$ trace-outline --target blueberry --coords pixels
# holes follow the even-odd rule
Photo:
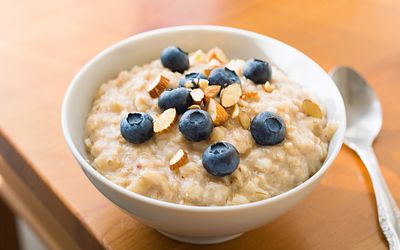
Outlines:
[[[220,85],[222,89],[234,83],[238,83],[240,84],[241,82],[240,78],[237,76],[235,72],[226,67],[224,68],[218,68],[214,69],[210,72],[209,79],[209,85]]]
[[[120,131],[123,138],[127,141],[131,143],[138,144],[142,143],[150,139],[153,135],[153,120],[151,116],[145,113],[141,112],[137,112],[133,113],[130,113],[121,121],[120,126]]]
[[[180,79],[179,84],[180,87],[186,87],[185,84],[186,82],[190,81],[193,85],[192,89],[198,87],[198,81],[201,79],[207,79],[207,77],[201,73],[191,73],[187,74],[183,77]],[[196,79],[198,80],[195,80]]]
[[[180,119],[179,124],[179,129],[186,139],[190,141],[198,142],[203,140],[208,139],[213,129],[213,124],[210,115],[206,111],[202,110],[189,110],[184,113]]]
[[[160,109],[165,110],[171,108],[176,108],[177,112],[180,114],[186,111],[189,106],[192,105],[192,98],[191,98],[189,89],[182,87],[178,88],[164,91],[159,97],[158,101],[158,105]]]
[[[279,143],[283,141],[285,137],[286,131],[285,124],[282,118],[276,114],[272,112],[261,112],[252,120],[250,128],[252,135],[257,144],[262,145],[274,145]]]
[[[218,142],[211,145],[203,152],[202,158],[202,162],[204,167],[209,174],[222,177],[231,174],[235,171],[239,164],[240,160],[239,153],[236,148],[232,145],[226,142]]]
[[[271,66],[268,62],[257,59],[251,59],[246,62],[246,63],[244,67],[243,74],[245,77],[253,81],[254,83],[259,84],[263,84],[271,80],[272,72]]]
[[[160,58],[162,63],[164,67],[169,68],[171,71],[176,72],[182,73],[189,68],[189,61],[188,54],[179,48],[174,46],[172,46],[165,48],[162,52]]]

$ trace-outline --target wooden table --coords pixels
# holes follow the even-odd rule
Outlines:
[[[382,102],[384,117],[383,131],[374,145],[385,177],[396,200],[400,204],[400,79],[400,0],[383,0],[289,1],[242,0],[222,1],[191,1],[117,0],[113,1],[43,0],[38,1],[18,0],[0,1],[0,127],[0,174],[0,193],[7,205],[30,224],[50,248],[74,249],[78,248],[147,249],[160,248],[185,249],[201,247],[176,242],[135,221],[102,196],[86,178],[68,150],[60,128],[60,108],[64,93],[72,77],[85,62],[101,50],[122,39],[142,31],[162,27],[187,24],[214,24],[244,28],[277,38],[303,51],[327,70],[339,64],[353,65],[370,81]],[[387,246],[378,226],[374,199],[370,183],[362,164],[352,151],[345,146],[318,188],[306,199],[280,218],[235,240],[210,247],[214,249],[383,249]]]

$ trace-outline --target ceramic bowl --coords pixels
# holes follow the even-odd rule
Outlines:
[[[342,98],[334,83],[323,69],[316,63],[304,54],[290,46],[272,38],[252,32],[232,28],[213,26],[183,26],[155,30],[135,35],[115,44],[101,52],[92,59],[80,70],[72,81],[65,95],[62,108],[62,126],[65,138],[72,153],[89,179],[104,196],[123,209],[137,220],[157,230],[170,238],[186,242],[202,244],[217,243],[232,239],[247,231],[255,229],[278,217],[292,207],[301,200],[315,188],[337,155],[342,145],[345,128],[345,111]],[[187,51],[194,51],[198,49],[205,51],[216,46],[221,48],[231,58],[249,59],[254,57],[267,60],[277,66],[291,78],[316,94],[327,110],[328,119],[337,121],[338,127],[330,143],[327,157],[320,170],[306,181],[298,186],[284,193],[268,199],[247,204],[239,205],[215,207],[205,207],[176,204],[153,199],[129,191],[111,182],[94,169],[90,164],[83,140],[86,117],[91,107],[94,95],[102,83],[116,76],[118,72],[128,69],[135,65],[142,65],[158,58],[162,49],[170,45],[176,45]]]

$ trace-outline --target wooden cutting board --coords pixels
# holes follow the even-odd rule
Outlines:
[[[72,77],[84,63],[101,50],[126,37],[149,29],[184,24],[214,24],[238,27],[274,37],[303,51],[327,70],[339,64],[347,64],[355,67],[368,79],[381,99],[384,116],[383,130],[375,144],[375,149],[388,184],[396,200],[400,204],[400,76],[400,0],[384,0],[324,1],[308,0],[295,2],[287,0],[279,1],[248,0],[216,1],[211,0],[191,1],[117,0],[113,1],[65,0],[15,1],[0,1],[0,153],[4,160],[0,167],[5,186],[3,195],[17,213],[26,218],[50,247],[95,249],[99,248],[120,249],[187,249],[200,247],[173,241],[132,219],[100,194],[85,177],[65,144],[60,125],[60,109],[63,96]],[[368,177],[361,162],[351,150],[344,146],[338,157],[318,188],[309,196],[287,213],[271,223],[229,242],[211,246],[210,249],[384,249],[387,245],[377,223],[375,201]]]

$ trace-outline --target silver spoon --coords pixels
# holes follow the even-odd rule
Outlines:
[[[356,71],[349,67],[340,66],[333,69],[330,73],[331,77],[338,87],[342,95],[346,107],[347,125],[345,134],[344,143],[355,151],[360,157],[367,169],[374,189],[380,226],[387,240],[391,250],[400,250],[400,213],[395,201],[390,193],[380,170],[377,159],[372,148],[372,144],[381,129],[382,123],[382,113],[380,103],[372,88],[368,84]]]

